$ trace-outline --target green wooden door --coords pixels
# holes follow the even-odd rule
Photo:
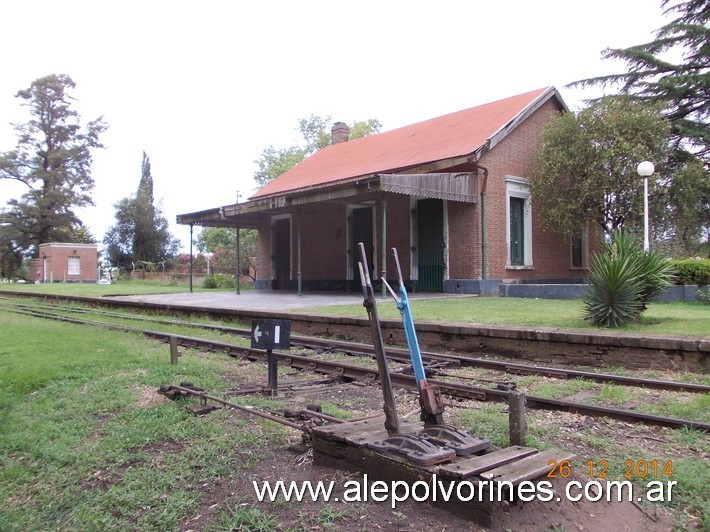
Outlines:
[[[439,292],[443,291],[444,265],[443,205],[443,200],[428,199],[417,201],[417,216],[418,240],[417,244],[418,256],[418,283],[420,291]]]
[[[510,257],[511,265],[524,265],[524,216],[525,202],[524,198],[510,197]]]

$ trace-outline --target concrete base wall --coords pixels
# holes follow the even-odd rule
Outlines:
[[[535,284],[522,283],[518,284],[501,284],[498,295],[505,297],[538,298],[543,299],[581,299],[586,291],[587,285],[583,284],[562,284],[558,283],[550,284]],[[697,300],[697,292],[699,287],[696,285],[685,285],[681,286],[675,285],[668,288],[657,300],[664,302],[691,302]]]
[[[579,284],[501,284],[499,295],[503,297],[535,298],[546,299],[578,299],[582,297],[586,289],[586,285]]]
[[[528,280],[510,284],[498,279],[479,280],[471,279],[450,279],[443,282],[443,293],[458,294],[477,294],[483,296],[491,296],[546,299],[581,299],[584,295],[587,285],[580,282],[572,284],[568,283],[563,280],[548,280],[544,283]],[[354,290],[352,281],[340,280],[303,280],[302,285],[302,291],[343,291]],[[667,289],[657,300],[665,302],[695,301],[697,297],[698,285],[679,286],[675,285]],[[272,280],[256,280],[254,289],[270,291],[274,289]],[[413,293],[418,292],[418,281],[406,281],[407,290]],[[289,281],[288,289],[294,291],[298,289],[297,281]],[[376,280],[372,280],[378,292],[381,284]],[[392,286],[396,286],[396,280],[388,280]]]

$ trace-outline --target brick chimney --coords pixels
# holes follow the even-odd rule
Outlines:
[[[331,144],[336,144],[349,141],[350,130],[348,125],[342,122],[337,122],[333,124],[331,132]]]

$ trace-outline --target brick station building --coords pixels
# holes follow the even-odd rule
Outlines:
[[[410,290],[452,293],[495,293],[503,282],[575,282],[584,277],[588,251],[586,234],[572,240],[540,228],[528,186],[534,157],[541,145],[543,126],[567,108],[556,88],[547,87],[363,138],[348,141],[348,126],[339,122],[333,126],[332,143],[258,190],[248,201],[177,216],[177,223],[193,226],[253,228],[258,230],[257,289],[300,290],[360,289],[357,245],[364,243],[372,279],[397,277],[389,248],[397,247],[404,279]]]
[[[97,282],[98,271],[97,266],[97,245],[93,244],[65,243],[47,243],[39,245],[39,258],[32,259],[29,264],[29,282]]]

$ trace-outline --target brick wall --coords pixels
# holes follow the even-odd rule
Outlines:
[[[475,204],[456,202],[448,202],[448,213],[449,241],[448,249],[449,259],[449,279],[474,279],[480,277],[480,255],[481,255],[479,234],[480,208]]]
[[[347,271],[347,259],[346,208],[344,204],[325,203],[302,208],[299,213],[294,215],[294,224],[301,220],[302,277],[304,281],[345,280]],[[293,263],[293,272],[297,273],[297,250],[294,243]],[[293,226],[294,242],[296,242],[296,225]]]
[[[65,243],[49,243],[39,245],[39,258],[32,265],[30,271],[30,280],[37,280],[45,282],[97,282],[97,245]],[[78,259],[79,273],[69,273],[69,258]]]
[[[481,164],[489,169],[487,196],[487,234],[488,252],[487,277],[491,279],[527,279],[576,278],[580,277],[580,271],[571,269],[569,240],[557,234],[541,229],[533,198],[531,203],[532,215],[532,237],[533,269],[513,269],[507,267],[508,244],[507,239],[506,198],[506,176],[529,178],[532,170],[534,157],[541,145],[543,127],[559,110],[555,103],[549,101],[538,110],[481,159]]]

